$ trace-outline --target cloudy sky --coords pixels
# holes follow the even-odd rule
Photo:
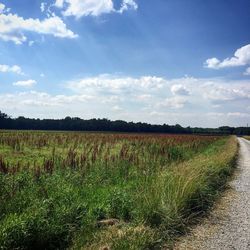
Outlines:
[[[83,118],[104,118],[155,123],[179,124],[186,126],[218,127],[222,125],[245,126],[250,120],[250,0],[211,0],[207,1],[195,0],[42,0],[0,0],[0,110],[14,117],[21,116],[40,118],[62,118],[66,116],[75,116]]]

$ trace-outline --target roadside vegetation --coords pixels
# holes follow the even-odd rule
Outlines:
[[[234,137],[178,135],[110,134],[100,133],[78,133],[4,131],[0,133],[0,249],[106,249],[156,249],[171,243],[176,236],[184,232],[187,224],[192,222],[210,206],[226,183],[227,178],[232,172],[237,151],[237,143]]]

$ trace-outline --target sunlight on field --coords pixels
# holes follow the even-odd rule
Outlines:
[[[49,132],[1,131],[0,136],[0,244],[5,249],[36,247],[50,249],[70,247],[96,249],[106,245],[115,249],[139,249],[163,244],[163,239],[168,242],[176,232],[182,232],[191,214],[207,209],[214,198],[217,189],[221,188],[230,172],[237,149],[234,137],[178,135],[126,134],[58,132]]]

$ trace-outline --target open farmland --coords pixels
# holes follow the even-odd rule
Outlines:
[[[187,224],[193,221],[210,206],[225,183],[228,176],[232,171],[237,150],[237,143],[234,137],[179,135],[125,134],[60,132],[1,131],[0,136],[0,243],[1,249],[63,249],[68,248],[81,249],[133,249],[160,248],[168,244],[179,234],[184,232]]]

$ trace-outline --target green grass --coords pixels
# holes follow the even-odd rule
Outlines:
[[[124,242],[124,238],[118,236],[122,233],[113,228],[108,232],[101,233],[96,243],[88,248],[95,249],[104,245],[108,245],[113,249],[144,249],[150,246],[148,239],[150,239],[151,246],[155,248],[161,248],[163,244],[170,246],[175,238],[179,235],[184,233],[188,224],[192,223],[211,206],[226,184],[227,178],[233,170],[237,151],[237,145],[235,139],[231,138],[225,142],[223,140],[210,147],[205,151],[194,159],[172,166],[170,170],[161,172],[149,186],[140,193],[137,202],[138,206],[134,208],[141,212],[141,222],[134,226],[135,234],[130,234],[130,238],[127,243],[129,247],[123,248]],[[138,227],[145,231],[144,241],[140,239],[140,247],[138,247],[137,232]],[[127,226],[124,229],[126,235]],[[124,230],[121,227],[120,231]]]
[[[168,137],[128,135],[59,134],[35,133],[30,136],[23,132],[15,134],[4,132],[0,140],[0,153],[9,164],[9,169],[18,162],[22,167],[18,171],[0,174],[0,249],[98,249],[105,246],[114,249],[140,249],[159,248],[166,244],[171,244],[175,237],[185,231],[187,225],[209,208],[226,182],[227,178],[232,171],[237,150],[236,140],[232,137],[215,138],[205,137]],[[120,222],[112,226],[98,226],[99,220],[115,218]],[[44,159],[53,159],[52,172],[43,168]],[[82,156],[87,156],[82,164],[77,159]],[[21,146],[16,150],[16,140],[21,142]],[[46,141],[45,146],[38,146],[41,141]],[[74,154],[68,149],[75,147]],[[16,157],[15,153],[21,154]],[[25,167],[28,163],[29,169]]]

